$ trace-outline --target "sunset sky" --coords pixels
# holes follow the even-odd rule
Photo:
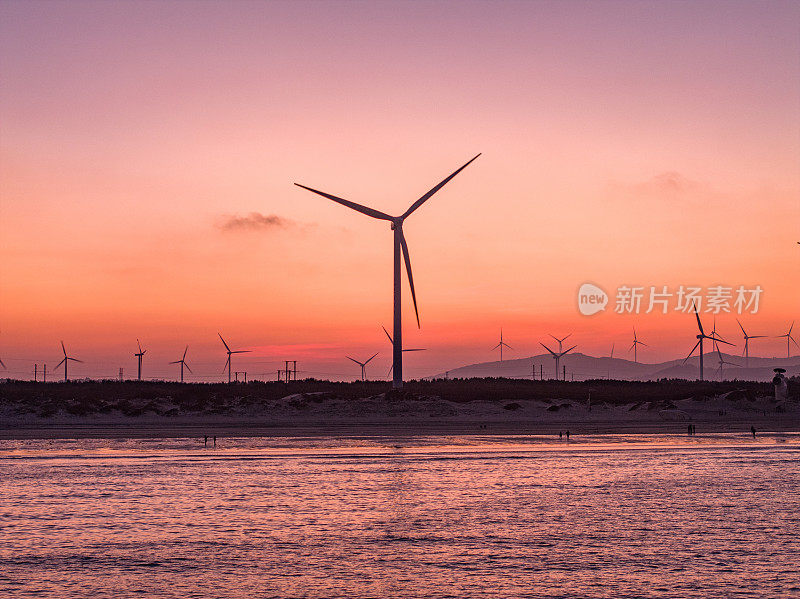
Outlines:
[[[571,332],[580,352],[607,356],[612,343],[628,349],[633,325],[648,345],[638,356],[648,362],[684,357],[694,343],[694,318],[686,313],[616,314],[613,301],[618,286],[762,286],[759,312],[739,316],[750,334],[779,335],[800,315],[800,2],[19,2],[2,0],[0,11],[0,352],[11,377],[31,376],[34,363],[54,365],[61,359],[60,340],[84,363],[69,368],[73,376],[135,375],[136,337],[146,346],[145,377],[173,377],[185,344],[196,381],[220,380],[225,357],[218,330],[234,349],[252,349],[233,364],[253,378],[273,377],[284,359],[296,359],[302,377],[349,378],[360,373],[344,356],[365,357],[380,352],[369,375],[385,376],[392,351],[380,327],[392,325],[392,236],[388,226],[293,186],[296,181],[393,214],[402,213],[412,202],[479,151],[483,154],[407,220],[404,229],[410,248],[422,326],[418,331],[405,280],[405,344],[429,350],[406,355],[406,377],[419,377],[498,357],[492,351],[502,326],[511,358],[541,354],[540,341]],[[577,288],[586,281],[601,286],[612,298],[605,313],[584,317],[577,309]],[[751,345],[751,355],[786,355],[785,339],[770,338]],[[721,314],[717,329],[742,348],[734,314]]]

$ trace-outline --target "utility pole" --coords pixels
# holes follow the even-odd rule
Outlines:
[[[120,367],[119,370],[119,382],[123,382],[123,367]],[[141,380],[140,376],[138,380]],[[140,363],[141,365],[141,361],[140,359]]]
[[[46,377],[47,371],[46,364],[44,364],[43,367],[43,382],[46,383]]]
[[[38,364],[35,364],[34,367],[34,382],[37,382],[38,378]]]
[[[562,380],[566,381],[566,366],[564,365],[562,365]]]
[[[247,372],[245,371],[236,371],[235,374],[235,382],[239,382],[239,374],[243,375],[243,382],[246,383],[247,381]]]
[[[544,380],[543,377],[543,364],[540,364],[540,380]]]

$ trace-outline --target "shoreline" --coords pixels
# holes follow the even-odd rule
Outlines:
[[[155,439],[190,438],[216,435],[221,438],[240,437],[397,437],[475,435],[521,435],[558,436],[559,431],[570,431],[571,435],[658,434],[686,435],[688,422],[608,422],[572,420],[557,422],[525,421],[511,422],[490,421],[478,422],[402,422],[318,423],[283,423],[255,424],[243,422],[186,422],[174,423],[130,422],[102,423],[66,423],[62,422],[26,424],[0,429],[0,440],[71,439],[122,439],[126,438]],[[697,421],[692,422],[697,428],[697,434],[739,433],[749,435],[751,426],[764,433],[800,433],[800,422],[795,420],[780,422],[770,418],[754,418],[709,422]]]

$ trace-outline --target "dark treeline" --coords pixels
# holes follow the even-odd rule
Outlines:
[[[198,412],[227,414],[232,409],[261,405],[295,394],[308,394],[307,400],[320,401],[330,398],[349,400],[380,396],[387,401],[406,399],[423,401],[427,398],[436,397],[455,402],[488,401],[564,400],[587,401],[590,395],[593,404],[604,402],[615,406],[647,401],[663,405],[677,400],[691,398],[701,399],[726,394],[729,400],[751,400],[773,394],[772,384],[748,381],[727,381],[723,382],[675,380],[644,382],[605,380],[594,380],[578,382],[540,381],[497,378],[408,381],[401,392],[389,390],[389,383],[382,381],[335,382],[310,379],[289,382],[207,383],[183,383],[159,381],[87,381],[44,383],[11,380],[0,384],[0,408],[10,408],[19,413],[34,413],[40,416],[49,416],[59,412],[80,415],[117,411],[132,416],[150,411],[164,415]],[[800,380],[796,377],[790,379],[790,397],[797,400]],[[168,400],[173,407],[164,412],[164,400]]]

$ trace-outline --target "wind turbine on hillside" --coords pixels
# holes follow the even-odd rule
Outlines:
[[[139,341],[137,337],[137,344],[139,352],[134,354],[138,359],[138,371],[137,380],[141,381],[142,369],[142,359],[147,350],[142,350],[142,349]]]
[[[637,354],[637,345],[648,346],[645,343],[637,339],[637,335],[634,326],[633,331],[633,343],[629,351],[634,350],[634,363],[638,363]]]
[[[377,352],[364,362],[359,361],[349,356],[345,356],[350,360],[361,366],[361,380],[366,382],[366,366],[371,360],[377,356],[379,352]]]
[[[729,362],[723,359],[719,349],[716,350],[718,357],[718,373],[719,381],[723,381],[723,365],[727,364],[733,366],[740,366],[732,362]]]
[[[295,185],[322,196],[373,218],[389,221],[393,231],[394,243],[393,322],[394,339],[393,346],[393,388],[398,389],[402,388],[403,383],[402,358],[402,306],[401,283],[401,252],[404,260],[412,296],[418,327],[420,326],[409,252],[402,228],[404,220],[447,183],[480,155],[478,154],[431,189],[417,200],[401,216],[393,216],[379,211],[297,183]]]
[[[426,348],[408,348],[406,349],[402,349],[402,352],[409,352],[426,351]],[[385,327],[381,326],[386,335],[389,340],[390,344],[394,345],[393,339]],[[394,367],[393,363],[388,371],[387,376],[391,375]]]
[[[711,336],[705,334],[700,319],[696,303],[693,303],[694,311],[699,329],[699,334],[695,337],[699,340],[682,363],[685,364],[689,357],[691,357],[695,350],[699,347],[699,355],[700,381],[704,380],[703,351],[703,339],[709,339],[717,343],[724,343],[732,346],[735,345],[721,339],[717,335]]]
[[[192,372],[185,360],[188,349],[188,344],[185,349],[184,353],[181,359],[177,361],[170,362],[170,364],[180,364],[180,382],[183,383],[184,381],[184,366],[190,373]]]
[[[62,362],[64,365],[64,382],[68,381],[68,362],[71,361],[82,363],[82,360],[71,357],[68,356],[63,341],[61,341],[61,344],[64,357],[61,362],[60,361],[54,370],[61,366]]]
[[[559,351],[560,353],[563,349],[562,345],[565,340],[570,337],[572,333],[571,333],[566,336],[560,339],[551,334],[549,334],[552,338],[558,342],[559,346]]]
[[[756,338],[765,338],[767,335],[748,335],[742,325],[737,318],[737,323],[742,331],[745,342],[743,352],[743,354],[746,358],[746,366],[749,366],[749,340]]]
[[[778,338],[787,337],[787,358],[790,358],[790,340],[795,343],[796,346],[800,347],[797,342],[791,334],[793,329],[794,321],[793,321],[787,333],[786,334],[775,336]]]
[[[228,345],[222,337],[220,333],[218,333],[219,336],[226,349],[227,353],[227,359],[223,370],[224,371],[227,366],[228,372],[228,383],[231,383],[231,368],[232,362],[231,357],[233,354],[244,353],[250,353],[252,350],[231,350]]]
[[[556,380],[559,380],[559,367],[560,359],[578,346],[575,345],[566,350],[562,351],[560,346],[559,352],[555,352],[541,342],[539,343],[554,357],[555,361]],[[565,338],[560,341],[562,341],[567,338]]]
[[[500,332],[500,340],[498,344],[492,348],[492,352],[493,351],[499,348],[500,350],[500,361],[502,364],[503,358],[503,348],[505,347],[509,349],[514,349],[503,341],[503,333],[501,327]]]

